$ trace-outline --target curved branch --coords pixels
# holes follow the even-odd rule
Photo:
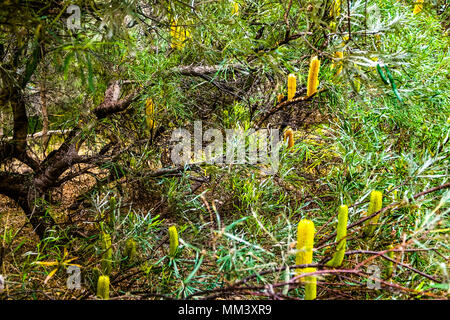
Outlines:
[[[101,119],[113,114],[124,110],[137,98],[142,87],[137,89],[136,91],[129,94],[123,98],[119,100],[118,99],[120,92],[120,81],[114,81],[108,88],[105,92],[105,98],[103,102],[97,107],[93,111],[97,118]]]

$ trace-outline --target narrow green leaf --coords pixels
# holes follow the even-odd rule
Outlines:
[[[389,84],[389,82],[383,72],[380,65],[378,63],[376,67],[379,74],[382,80],[385,84]]]
[[[93,71],[91,61],[89,56],[86,52],[85,54],[87,62],[88,72],[88,84],[89,88],[93,94],[95,92],[95,88],[93,78]]]
[[[75,53],[74,51],[70,51],[66,56],[63,63],[64,75],[64,80],[67,81],[68,75],[68,71],[70,63],[71,59],[72,60]]]
[[[194,268],[187,278],[183,281],[185,285],[186,284],[189,283],[189,282],[194,276],[197,272],[201,265],[203,260],[203,256],[201,256],[198,261]]]

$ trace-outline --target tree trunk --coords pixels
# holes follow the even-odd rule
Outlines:
[[[42,198],[31,197],[30,201],[33,203],[33,207],[28,205],[28,201],[24,202],[18,202],[20,206],[24,212],[28,220],[32,226],[34,231],[41,240],[45,237],[45,232],[51,227],[55,225],[55,221],[53,219],[46,211],[44,204],[40,203]]]
[[[5,195],[16,202],[23,210],[37,235],[42,239],[43,239],[46,230],[55,224],[53,218],[48,214],[46,214],[46,208],[45,203],[42,202],[43,195],[45,190],[41,190],[34,182],[33,175],[29,175],[13,173],[0,172],[0,193]]]

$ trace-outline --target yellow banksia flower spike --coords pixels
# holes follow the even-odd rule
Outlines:
[[[100,298],[104,300],[108,300],[109,298],[109,291],[110,281],[109,276],[99,276],[97,284],[97,296]]]
[[[394,269],[394,262],[389,260],[387,264],[386,272],[386,276],[388,279],[392,277]],[[391,251],[395,248],[394,247],[393,245],[389,245],[387,249],[390,250],[386,254],[387,257],[393,260],[394,260],[394,251]]]
[[[339,16],[340,15],[341,5],[341,0],[335,0],[333,3],[330,11],[329,14],[330,17],[335,17],[335,18]]]
[[[297,234],[297,243],[296,264],[299,265],[304,264],[308,264],[312,263],[313,250],[314,236],[315,231],[313,222],[307,219],[303,219],[298,223]],[[314,272],[310,270],[315,268],[298,268],[296,271],[298,275],[309,272]],[[304,282],[304,278],[300,278],[300,282]]]
[[[239,3],[235,2],[233,2],[232,15],[238,15],[239,13]]]
[[[155,126],[154,117],[154,104],[152,99],[150,98],[146,100],[146,110],[145,108],[147,127],[148,125],[149,130],[153,130],[154,126]]]
[[[101,262],[102,273],[105,275],[109,275],[111,273],[112,267],[112,246],[111,237],[109,234],[102,232],[101,236],[102,250],[103,252]]]
[[[289,128],[284,133],[284,141],[288,140],[288,148],[292,148],[294,145],[293,130]]]
[[[342,61],[338,61],[335,63],[334,61],[331,66],[331,70],[333,70],[338,64],[339,68],[336,73],[335,75],[337,76],[341,73],[343,68],[343,64]],[[334,53],[334,58],[342,60],[343,58],[343,53],[342,51],[338,51]]]
[[[305,293],[304,300],[312,300],[316,299],[317,295],[317,277],[315,276],[307,276],[309,277],[305,277]],[[307,272],[315,272],[317,268],[306,268],[308,269],[312,269]]]
[[[124,254],[127,258],[129,261],[133,261],[136,256],[137,252],[137,247],[136,243],[133,238],[132,240],[131,238],[126,240],[125,250]]]
[[[190,38],[190,31],[184,27],[183,26],[179,26],[177,25],[177,21],[178,20],[174,19],[171,24],[171,30],[170,34],[172,38],[171,47],[174,49],[180,50],[184,47],[186,39]]]
[[[366,216],[369,216],[378,211],[381,210],[382,206],[382,192],[374,190],[373,190],[370,195],[370,201],[368,209]],[[372,235],[376,228],[376,225],[379,219],[380,215],[379,213],[378,215],[366,221],[366,227],[364,230],[364,235],[368,236]]]
[[[171,46],[174,49],[180,49],[180,45],[178,37],[178,30],[179,30],[176,24],[178,22],[175,20],[174,19],[171,25],[170,34],[172,39]]]
[[[336,243],[337,241],[336,251],[333,256],[331,260],[327,262],[327,266],[335,267],[339,267],[342,263],[345,254],[346,244],[347,229],[348,215],[348,205],[341,205],[338,210],[338,221],[337,230]]]
[[[296,91],[296,87],[297,85],[296,80],[296,76],[293,74],[289,74],[288,79],[288,95],[287,99],[288,101],[295,97]]]
[[[320,66],[320,60],[318,60],[317,56],[315,56],[311,59],[308,77],[307,88],[307,97],[309,97],[317,92],[318,82],[318,77]]]
[[[415,15],[421,12],[422,10],[423,4],[422,6],[423,0],[417,0],[413,10],[413,14]]]
[[[176,253],[179,243],[177,230],[175,226],[171,226],[170,228],[169,226],[169,240],[170,244],[169,249],[169,255],[170,257],[174,257]]]

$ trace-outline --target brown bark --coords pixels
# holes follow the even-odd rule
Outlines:
[[[94,111],[94,113],[99,120],[108,116],[122,111],[129,107],[129,106],[134,100],[138,95],[141,89],[138,89],[134,92],[129,94],[123,98],[119,100],[118,99],[120,92],[120,86],[119,81],[115,81],[110,84],[105,92],[105,96],[104,100]]]
[[[38,193],[32,187],[32,176],[29,174],[24,174],[0,172],[0,193],[5,195],[12,199],[21,207],[36,233],[41,238],[43,238],[47,229],[52,225],[54,225],[54,220],[49,216],[45,216],[45,208],[38,204],[39,198],[43,195]]]

